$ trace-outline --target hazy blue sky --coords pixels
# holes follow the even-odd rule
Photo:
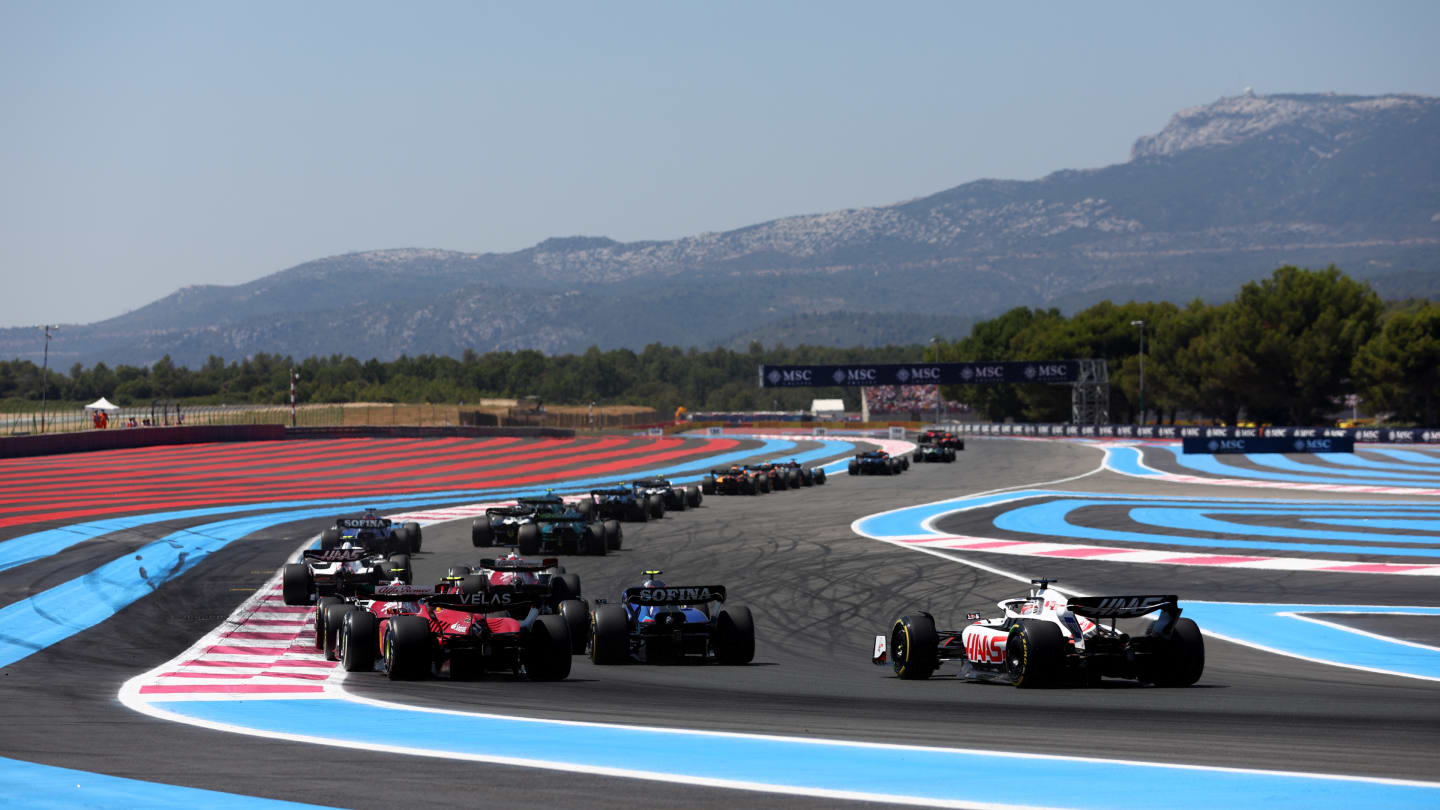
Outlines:
[[[1123,162],[1135,137],[1160,130],[1175,111],[1243,92],[1440,93],[1440,2],[968,3],[709,2],[615,3],[115,2],[0,2],[0,325],[94,321],[133,309],[189,283],[241,283],[323,255],[413,245],[477,252],[517,250],[554,235],[602,235],[625,241],[674,238],[792,215],[898,202],[984,177],[1030,179],[1053,171]]]

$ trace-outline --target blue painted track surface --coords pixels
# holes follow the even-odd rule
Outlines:
[[[5,785],[4,802],[7,808],[172,808],[176,810],[193,810],[200,808],[263,810],[291,808],[313,808],[317,806],[118,777],[9,759],[0,758],[0,781]]]
[[[1129,810],[1214,810],[1218,807],[1282,806],[1352,810],[1359,806],[1432,808],[1440,804],[1440,787],[1311,776],[1246,772],[951,749],[833,743],[825,741],[646,729],[423,711],[336,700],[188,702],[157,703],[160,708],[209,722],[246,727],[271,733],[309,736],[323,727],[326,738],[359,746],[381,743],[422,752],[434,750],[439,740],[446,751],[479,759],[533,760],[563,770],[568,766],[652,772],[674,777],[709,779],[790,788],[847,791],[923,800]],[[1103,740],[1097,740],[1097,755],[1103,756]]]

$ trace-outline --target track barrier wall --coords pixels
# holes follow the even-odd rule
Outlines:
[[[971,435],[1128,439],[1234,439],[1257,438],[1298,439],[1345,439],[1365,443],[1417,443],[1440,444],[1440,428],[1346,428],[1279,426],[1245,427],[1178,426],[1168,425],[1085,425],[1042,423],[952,423],[944,426],[953,432]]]

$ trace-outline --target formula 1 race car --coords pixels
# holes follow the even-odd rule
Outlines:
[[[826,471],[821,467],[806,468],[793,459],[788,461],[776,461],[766,462],[770,465],[784,469],[788,469],[799,475],[799,485],[807,487],[817,485],[823,485],[826,480]],[[792,481],[791,486],[796,486]]]
[[[593,490],[589,493],[596,503],[596,513],[606,519],[643,522],[663,517],[666,508],[663,496],[656,494],[647,494],[644,490],[632,485],[626,485]]]
[[[542,681],[562,680],[570,675],[572,646],[567,623],[562,615],[541,613],[538,606],[549,594],[549,585],[514,584],[487,586],[471,594],[427,592],[409,586],[380,586],[368,599],[345,605],[338,629],[338,658],[346,671],[373,671],[378,660],[389,679],[420,679],[447,670],[452,680],[470,679],[486,671],[502,671]],[[325,621],[332,626],[340,609],[327,605],[334,612]]]
[[[937,444],[919,444],[912,455],[912,459],[915,463],[932,462],[939,462],[950,463],[956,460],[956,450]]]
[[[701,480],[701,492],[706,495],[724,495],[745,494],[752,495],[769,492],[771,488],[769,477],[747,468],[736,465],[724,470],[713,470]]]
[[[336,520],[335,526],[324,531],[321,536],[321,550],[336,548],[345,543],[364,548],[374,553],[392,554],[397,553],[413,554],[421,549],[422,531],[417,522],[407,522],[397,526],[391,520],[382,517],[373,509],[366,509],[361,517],[343,517]]]
[[[717,585],[667,586],[658,579],[660,570],[648,570],[642,586],[625,589],[619,604],[598,600],[590,626],[590,654],[594,664],[618,664],[640,659],[648,663],[672,662],[688,658],[731,664],[748,664],[754,657],[754,624],[749,608],[741,606],[722,607],[726,599],[726,588]]]
[[[803,486],[799,473],[790,467],[772,462],[767,462],[759,464],[746,465],[745,469],[752,471],[768,480],[769,488],[773,491],[782,491],[793,488],[797,489]]]
[[[951,450],[964,451],[964,442],[962,438],[948,431],[932,429],[923,432],[915,439],[919,445],[934,445]]]
[[[354,594],[359,589],[390,581],[410,582],[412,575],[409,555],[401,553],[388,556],[373,553],[363,548],[353,547],[347,543],[340,547],[320,550],[310,549],[303,551],[300,562],[286,564],[282,570],[282,597],[286,605],[297,606],[310,604],[322,597]]]
[[[897,475],[909,468],[909,461],[904,456],[894,457],[884,451],[876,450],[857,454],[850,462],[848,466],[849,475]]]
[[[668,479],[657,477],[651,477],[630,482],[638,494],[643,494],[647,499],[655,494],[661,497],[665,510],[682,511],[688,508],[700,506],[703,497],[699,485],[693,485],[683,488],[672,485]]]
[[[876,636],[872,662],[883,665],[888,654],[900,679],[925,679],[944,663],[958,662],[961,679],[1005,683],[1027,688],[1066,685],[1096,685],[1102,677],[1131,679],[1160,686],[1190,686],[1202,676],[1205,659],[1203,636],[1195,623],[1181,615],[1175,595],[1067,597],[1049,587],[1055,580],[1035,579],[1028,597],[1009,599],[998,603],[1004,615],[989,620],[970,613],[970,624],[961,630],[937,630],[930,613],[904,615],[895,622],[889,636]],[[1117,620],[1137,619],[1157,610],[1161,615],[1135,636],[1116,628]]]
[[[512,506],[486,508],[485,516],[472,521],[472,546],[479,547],[498,545],[515,545],[521,554],[568,553],[603,555],[606,551],[620,548],[621,533],[618,521],[593,521],[594,502],[587,498],[570,505],[554,495],[522,499]]]
[[[475,594],[486,587],[515,584],[549,586],[549,597],[539,604],[541,614],[555,613],[565,618],[570,634],[574,654],[583,653],[588,639],[589,607],[582,597],[580,576],[566,572],[557,559],[527,560],[513,552],[501,558],[483,558],[474,566],[451,566],[443,580],[436,588],[437,592]]]

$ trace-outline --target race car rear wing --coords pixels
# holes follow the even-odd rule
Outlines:
[[[544,558],[540,561],[530,560],[509,560],[501,558],[481,558],[478,567],[494,571],[517,572],[536,572],[559,565],[559,558]]]
[[[334,548],[330,549],[307,549],[302,552],[302,559],[306,561],[329,562],[356,562],[375,555],[374,553],[363,548]]]
[[[339,518],[336,522],[336,527],[343,529],[381,529],[388,528],[392,523],[389,519],[381,518]]]
[[[533,508],[525,505],[513,505],[511,506],[488,507],[485,511],[486,516],[517,517],[527,516],[533,514]]]
[[[392,601],[414,601],[422,597],[435,596],[435,590],[429,587],[399,584],[388,585],[356,586],[355,593],[358,598],[387,602]]]
[[[624,600],[637,606],[654,606],[696,604],[712,602],[724,602],[726,598],[726,590],[724,586],[713,585],[709,586],[635,587],[625,589]]]
[[[549,594],[549,585],[504,585],[488,587],[469,594],[459,593],[431,594],[424,599],[430,606],[466,612],[483,613],[501,611],[530,606],[543,601]]]
[[[1097,619],[1118,619],[1137,618],[1160,609],[1173,617],[1178,617],[1180,610],[1178,606],[1178,595],[1137,595],[1135,596],[1108,596],[1072,597],[1068,603],[1069,610],[1076,615]]]

